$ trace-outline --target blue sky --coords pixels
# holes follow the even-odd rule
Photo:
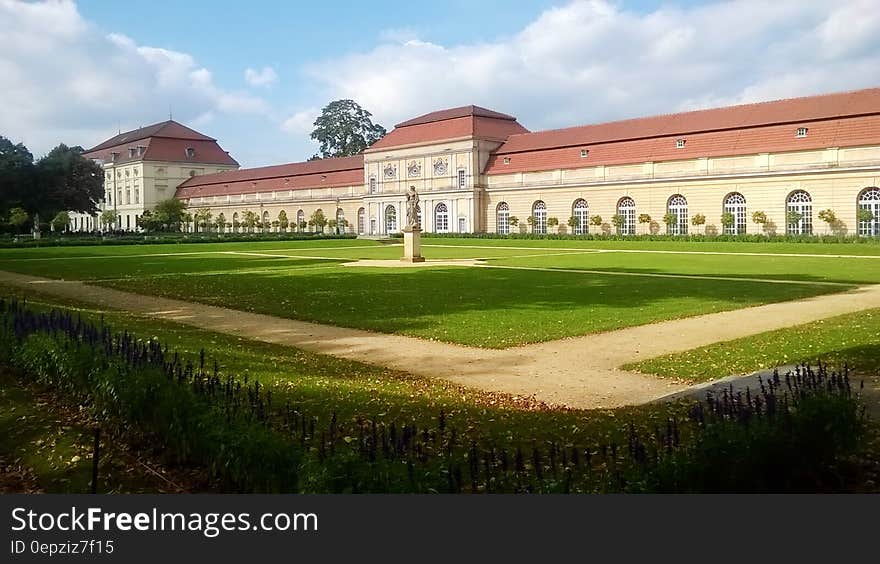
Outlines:
[[[552,128],[642,115],[880,85],[880,16],[874,0],[775,0],[617,2],[612,0],[393,2],[322,3],[153,0],[141,3],[0,0],[0,67],[6,88],[0,90],[0,134],[26,143],[37,156],[61,141],[89,146],[117,132],[165,119],[171,105],[176,119],[215,137],[246,167],[307,159],[316,149],[307,137],[316,113],[333,98],[354,98],[386,126],[434,109],[474,103],[516,115],[530,130]]]

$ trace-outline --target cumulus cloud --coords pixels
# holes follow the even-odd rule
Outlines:
[[[256,87],[266,87],[270,86],[278,81],[278,76],[275,70],[271,67],[266,66],[261,69],[247,68],[245,71],[245,81],[250,85]]]
[[[209,70],[200,66],[189,54],[140,44],[124,35],[103,32],[81,16],[72,1],[34,2],[0,0],[0,72],[4,85],[0,90],[0,133],[25,142],[37,155],[61,141],[86,145],[101,141],[121,128],[129,129],[164,119],[171,108],[177,120],[210,120],[216,115],[265,115],[271,110],[265,100],[247,93],[231,91],[217,86]]]
[[[281,128],[285,132],[297,134],[310,134],[314,127],[314,122],[320,114],[320,110],[316,107],[311,107],[306,109],[296,112],[288,118],[283,121]]]
[[[517,115],[526,126],[534,129],[565,126],[588,122],[865,87],[877,85],[876,69],[880,68],[880,15],[874,0],[825,1],[815,0],[739,0],[684,8],[669,6],[645,14],[605,0],[578,0],[545,11],[532,22],[509,37],[496,42],[444,45],[397,34],[385,34],[373,50],[322,61],[307,67],[306,74],[330,98],[354,98],[386,125],[439,108],[475,103]]]

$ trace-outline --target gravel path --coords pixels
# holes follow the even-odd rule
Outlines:
[[[472,387],[521,395],[532,395],[545,402],[579,408],[613,407],[647,402],[686,390],[689,386],[642,374],[620,370],[621,365],[632,362],[865,309],[880,307],[880,285],[865,286],[847,292],[651,324],[603,333],[501,350],[480,349],[413,338],[317,324],[87,285],[81,282],[56,280],[0,271],[0,282],[21,287],[37,287],[43,292],[224,333],[388,367],[428,377],[440,377]]]

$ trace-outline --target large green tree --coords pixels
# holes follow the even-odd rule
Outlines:
[[[372,114],[364,109],[354,101],[349,99],[332,101],[322,110],[321,114],[314,122],[315,128],[311,134],[311,139],[318,141],[320,145],[320,153],[312,158],[321,158],[351,156],[360,153],[386,134],[385,128],[378,124],[374,124],[371,119]]]
[[[69,147],[61,143],[36,162],[38,188],[35,192],[35,198],[23,200],[26,209],[36,211],[47,217],[53,217],[57,212],[65,210],[93,214],[98,211],[97,202],[103,197],[103,171],[100,165],[82,156],[83,150],[81,146]]]
[[[0,136],[0,216],[6,217],[10,208],[20,206],[22,197],[32,191],[35,177],[35,169],[32,155],[22,143],[14,144],[7,138]]]
[[[180,231],[182,223],[186,220],[187,212],[186,204],[182,201],[175,198],[170,198],[158,202],[154,208],[152,215],[157,225],[161,226],[160,228],[164,230],[173,230]]]

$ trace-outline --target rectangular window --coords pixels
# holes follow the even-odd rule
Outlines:
[[[676,148],[680,149],[685,147],[686,141],[683,139],[679,139],[677,140],[676,141]]]
[[[459,169],[458,172],[458,184],[459,188],[465,188],[466,186],[466,173],[464,169]]]
[[[796,137],[802,138],[807,136],[808,128],[804,127],[803,127],[796,129]]]
[[[377,191],[377,181],[375,177],[371,177],[369,180],[369,193],[374,195]]]

